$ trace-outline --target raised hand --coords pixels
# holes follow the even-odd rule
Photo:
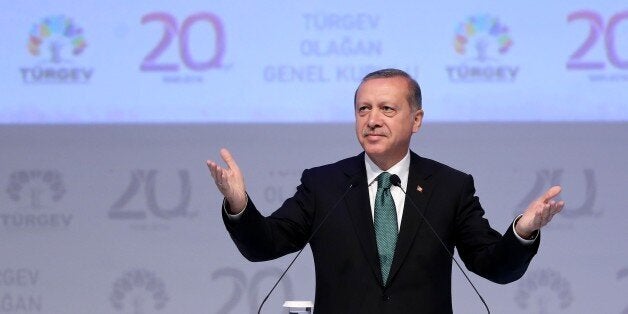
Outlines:
[[[549,223],[555,214],[556,214],[562,210],[564,206],[564,201],[558,201],[553,200],[562,190],[560,186],[553,186],[545,192],[545,194],[532,202],[525,211],[522,217],[517,222],[515,228],[517,234],[523,238],[530,238],[533,233]]]
[[[236,214],[240,212],[245,208],[247,201],[246,190],[243,176],[237,164],[231,154],[227,149],[223,148],[220,151],[221,157],[228,167],[222,168],[215,162],[211,160],[207,160],[206,162],[212,177],[218,189],[228,201],[229,205],[229,210],[231,214]]]

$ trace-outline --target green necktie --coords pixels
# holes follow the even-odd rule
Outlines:
[[[391,174],[383,171],[378,177],[378,186],[375,200],[374,219],[374,224],[383,282],[386,284],[393,258],[398,234],[397,225],[397,217],[395,204],[390,192],[391,182],[390,180]]]

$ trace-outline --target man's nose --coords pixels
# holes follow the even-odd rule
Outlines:
[[[367,127],[374,128],[380,126],[381,126],[381,114],[378,110],[374,109],[376,110],[371,110],[369,113],[367,125],[369,126]]]

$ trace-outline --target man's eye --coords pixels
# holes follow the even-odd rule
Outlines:
[[[366,106],[361,106],[358,108],[358,112],[359,110],[360,112],[368,110],[368,107]]]

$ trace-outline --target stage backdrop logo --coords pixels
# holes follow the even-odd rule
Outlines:
[[[71,19],[63,15],[44,17],[42,20],[31,26],[26,47],[29,54],[40,61],[33,66],[20,68],[20,72],[23,82],[29,84],[81,84],[89,82],[94,72],[93,68],[81,67],[72,65],[79,56],[83,54],[88,45],[82,28]]]
[[[165,308],[169,300],[166,290],[164,282],[152,272],[144,269],[135,269],[126,272],[114,282],[110,300],[111,304],[115,310],[130,313],[153,313],[153,310],[160,311]]]
[[[172,173],[164,174],[155,169],[144,170],[139,169],[130,171],[130,177],[128,182],[110,207],[108,214],[109,219],[132,223],[130,228],[138,230],[161,230],[170,228],[167,222],[186,218],[191,219],[196,217],[198,212],[189,212],[192,190],[189,170],[179,170],[174,177]]]
[[[568,308],[572,303],[574,299],[569,281],[558,272],[551,269],[541,269],[532,271],[527,274],[520,280],[518,289],[515,296],[515,301],[519,308],[529,313],[556,313],[556,309],[562,311]]]
[[[228,266],[217,269],[212,273],[211,277],[215,284],[220,286],[224,292],[217,295],[213,296],[213,300],[220,307],[215,313],[236,313],[248,304],[248,311],[239,311],[242,313],[256,313],[259,306],[268,289],[268,284],[273,282],[282,275],[283,269],[276,267],[267,267],[259,270],[250,276],[247,276],[245,272],[239,269]],[[274,293],[276,295],[282,295],[281,299],[286,300],[294,300],[294,286],[288,273],[282,280]]]
[[[505,64],[500,60],[512,49],[514,42],[510,34],[509,28],[496,17],[488,15],[476,15],[459,24],[456,28],[453,44],[454,51],[463,58],[463,62],[456,65],[449,65],[445,68],[451,82],[514,82],[519,72],[519,66],[509,65]]]
[[[597,192],[597,185],[595,171],[592,169],[583,169],[581,179],[583,189],[578,195],[582,196],[583,200],[579,203],[567,202],[565,207],[558,216],[563,224],[559,223],[548,225],[549,228],[570,227],[569,225],[565,225],[566,221],[586,217],[600,217],[602,214],[602,210],[595,207]],[[518,204],[514,207],[513,216],[518,216],[521,210],[525,209],[530,203],[544,193],[546,189],[556,185],[564,186],[563,182],[575,182],[572,180],[564,180],[564,169],[542,169],[537,171],[535,181],[528,192]]]
[[[148,48],[140,65],[140,71],[145,72],[161,73],[162,82],[167,83],[187,84],[202,83],[204,79],[203,73],[213,70],[229,68],[223,62],[226,49],[226,37],[224,25],[219,16],[209,12],[198,12],[178,19],[173,14],[166,12],[151,12],[142,16],[140,23],[146,32],[153,32],[161,30],[160,39]],[[203,36],[190,36],[194,32],[202,32]],[[173,57],[171,51],[179,52]]]
[[[569,58],[566,63],[567,70],[587,73],[590,81],[599,82],[628,82],[628,47],[624,30],[628,27],[628,11],[617,12],[609,15],[607,19],[599,12],[588,10],[578,10],[570,13],[567,17],[567,23],[571,25],[588,25],[588,32],[576,32],[577,28],[570,26],[574,36],[579,36],[578,45],[573,48]],[[601,50],[605,53],[603,54],[596,53]]]
[[[3,208],[4,212],[0,214],[0,225],[5,229],[23,229],[46,228],[52,229],[67,228],[73,219],[73,215],[68,213],[59,213],[54,210],[55,205],[62,199],[66,192],[66,188],[63,179],[62,174],[56,170],[23,170],[15,171],[10,174],[7,186],[5,190],[13,205],[7,208]]]

